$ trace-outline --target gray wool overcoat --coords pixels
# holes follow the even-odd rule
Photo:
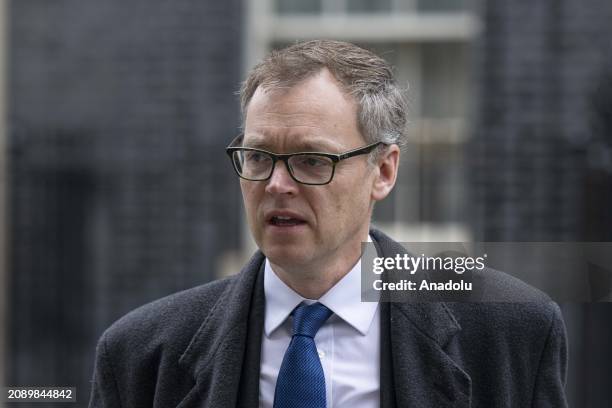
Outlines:
[[[444,407],[518,407],[566,407],[564,390],[567,358],[565,327],[558,306],[542,293],[507,275],[494,271],[486,271],[490,293],[529,299],[524,302],[465,302],[381,303],[381,407],[439,408]],[[265,307],[263,285],[263,255],[258,251],[238,275],[168,296],[134,310],[116,322],[104,332],[98,343],[89,407],[121,407],[130,408],[153,407],[202,407],[221,408],[258,406],[260,353]],[[383,233],[372,228],[371,234],[380,256],[391,256],[406,251]]]

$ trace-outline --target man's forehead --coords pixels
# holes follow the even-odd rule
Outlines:
[[[308,115],[329,113],[331,102],[333,105],[333,109],[339,112],[346,110],[356,111],[357,107],[353,96],[346,93],[338,82],[327,69],[324,69],[295,83],[283,85],[275,84],[261,84],[255,90],[246,108],[247,117],[255,111],[259,117],[262,113],[273,114],[291,114],[300,113]]]
[[[247,106],[244,125],[245,133],[243,144],[248,147],[255,147],[276,152],[315,151],[338,153],[359,145],[361,135],[358,126],[356,107],[351,97],[347,97],[330,74],[323,71],[319,74],[311,77],[292,87],[281,89],[258,88]]]
[[[314,86],[322,86],[328,89],[331,87],[346,96],[348,96],[343,85],[337,79],[325,66],[319,70],[299,78],[283,80],[272,80],[262,82],[255,88],[251,99],[256,95],[265,94],[274,97],[279,96],[291,91],[300,90]],[[307,92],[313,91],[311,89]]]

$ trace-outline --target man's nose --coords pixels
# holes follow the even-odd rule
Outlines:
[[[279,161],[275,164],[271,178],[267,182],[266,188],[266,192],[276,194],[295,194],[298,189],[297,183],[291,176],[288,169],[283,161]]]

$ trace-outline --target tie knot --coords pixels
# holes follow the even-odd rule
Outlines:
[[[316,334],[325,321],[334,313],[321,303],[316,303],[309,305],[304,304],[306,303],[302,303],[293,310],[293,335],[300,335],[314,338]]]

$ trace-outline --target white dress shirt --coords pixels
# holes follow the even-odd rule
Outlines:
[[[360,261],[344,277],[318,300],[334,313],[319,330],[314,338],[325,375],[327,408],[343,407],[358,408],[377,408],[380,404],[380,322],[378,302],[361,302],[361,266]],[[276,381],[284,355],[292,336],[292,318],[290,314],[297,305],[304,301],[309,304],[318,301],[303,298],[279,279],[266,258],[264,279],[265,301],[265,324],[262,341],[259,408],[273,408]]]

